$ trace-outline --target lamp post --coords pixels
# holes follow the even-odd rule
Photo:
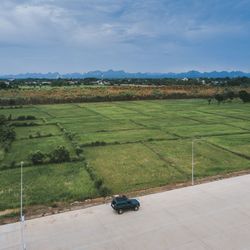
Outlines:
[[[24,162],[22,160],[20,164],[21,170],[21,179],[20,196],[20,215],[21,231],[21,238],[22,250],[26,250],[26,247],[24,241],[24,223],[25,219],[23,213],[23,166]]]
[[[207,141],[202,138],[195,138],[197,139],[192,139],[192,185],[194,185],[194,169],[195,161],[194,156],[195,158],[195,154],[194,149],[195,151],[194,143],[195,141],[199,141],[203,140],[201,141]]]
[[[192,185],[194,185],[194,140],[192,140]]]

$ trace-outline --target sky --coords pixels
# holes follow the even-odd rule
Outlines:
[[[206,71],[239,70],[250,72],[250,0],[128,0],[0,0],[0,74],[12,74],[28,72],[58,72],[62,73],[77,72],[85,72],[95,70],[124,70],[130,72],[182,72],[192,70]]]

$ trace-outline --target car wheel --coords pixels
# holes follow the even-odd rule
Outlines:
[[[120,208],[117,212],[119,213],[117,214],[122,214],[123,212],[122,208],[121,210]]]
[[[139,206],[135,206],[134,209],[134,211],[138,211],[139,210]]]

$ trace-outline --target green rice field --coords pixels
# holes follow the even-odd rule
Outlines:
[[[167,185],[191,181],[192,142],[194,139],[194,172],[195,180],[206,177],[250,169],[250,104],[244,104],[239,101],[228,102],[220,105],[213,103],[209,105],[206,100],[191,99],[189,100],[160,100],[70,104],[24,106],[20,108],[3,107],[0,111],[0,115],[10,116],[16,133],[16,138],[12,143],[8,152],[0,145],[0,210],[15,208],[19,206],[20,172],[20,162],[24,161],[24,205],[50,205],[56,202],[70,202],[107,195],[123,193]],[[70,153],[70,160],[62,163],[52,163],[46,162],[34,166],[29,155],[38,150],[47,155],[58,146],[64,146]],[[21,116],[31,115],[36,118],[31,125],[15,119]]]

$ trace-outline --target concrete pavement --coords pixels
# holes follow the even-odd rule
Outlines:
[[[132,211],[119,215],[112,211],[110,204],[101,205],[84,209],[26,221],[24,234],[27,250],[74,249],[84,250],[109,249],[136,249],[155,250],[159,249],[184,250],[214,249],[223,250],[237,250],[250,249],[250,175],[246,175],[228,179],[170,191],[139,197],[141,204],[141,209],[137,212]],[[0,226],[0,249],[21,249],[20,223]]]

